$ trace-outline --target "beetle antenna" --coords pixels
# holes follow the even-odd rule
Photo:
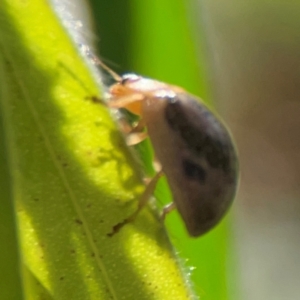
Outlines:
[[[99,65],[109,73],[113,78],[115,80],[118,82],[121,82],[122,80],[121,76],[120,76],[105,64],[99,59],[96,57],[93,58],[93,59],[96,64]]]
[[[122,81],[122,77],[120,76],[115,72],[111,69],[99,59],[91,52],[89,47],[85,45],[81,44],[80,46],[84,54],[85,53],[94,63],[95,64],[100,66],[108,72],[113,78],[115,80],[118,82],[120,82]]]

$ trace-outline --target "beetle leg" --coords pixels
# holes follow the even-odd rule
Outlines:
[[[144,119],[142,118],[140,118],[136,125],[133,127],[132,128],[130,132],[128,133],[132,133],[139,132],[143,131],[146,125]]]
[[[147,132],[143,131],[145,126],[143,119],[140,119],[137,124],[133,127],[123,118],[124,119],[119,120],[119,124],[123,133],[126,135],[126,143],[128,146],[132,146],[137,144],[141,142],[147,138],[148,136]]]
[[[154,170],[157,172],[162,169],[162,166],[160,162],[156,156],[154,156],[152,165],[153,165]]]
[[[126,140],[126,144],[129,146],[133,146],[140,143],[148,137],[148,133],[144,131],[140,131],[140,129],[136,129],[136,127],[131,127],[131,126],[127,121],[123,120],[119,120],[119,124],[121,131],[125,134]]]
[[[174,202],[170,202],[172,203],[167,204],[163,209],[161,213],[161,216],[160,217],[162,221],[164,221],[167,214],[174,210],[175,208],[176,210],[176,206]]]
[[[126,135],[127,135],[132,132],[132,127],[127,120],[123,117],[122,117],[118,119],[118,124],[119,126],[121,131]]]
[[[128,96],[123,96],[117,99],[112,98],[107,104],[109,107],[114,108],[123,108],[130,104],[135,102],[144,100],[145,96],[143,94],[135,93],[136,94],[126,95]]]
[[[138,212],[146,205],[154,191],[158,181],[163,174],[163,172],[161,169],[160,171],[156,173],[156,174],[149,182],[146,187],[146,188],[139,201],[138,206],[137,212]]]
[[[132,146],[137,144],[141,142],[147,138],[148,136],[147,132],[138,132],[136,133],[129,133],[126,138],[126,142],[128,146]]]
[[[159,179],[163,174],[162,170],[161,170],[152,178],[146,187],[146,188],[139,201],[137,210],[130,216],[121,222],[113,226],[112,232],[108,234],[108,236],[112,236],[118,232],[123,226],[131,222],[133,222],[139,213],[147,203],[152,195]]]

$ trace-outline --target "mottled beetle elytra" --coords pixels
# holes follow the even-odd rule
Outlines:
[[[161,165],[161,170],[148,184],[139,202],[137,211],[113,228],[111,236],[127,223],[133,221],[138,213],[147,202],[154,190],[160,176],[165,175],[171,190],[174,202],[163,209],[162,218],[176,207],[181,216],[190,235],[196,237],[205,233],[215,226],[224,216],[231,204],[235,196],[238,179],[238,161],[236,151],[230,133],[220,120],[196,97],[188,93],[182,88],[139,76],[135,74],[118,75],[100,62],[102,66],[111,74],[116,81],[109,89],[110,96],[109,107],[126,109],[140,117],[140,122],[129,132],[130,144],[137,144],[149,136],[156,156]],[[147,132],[143,131],[145,127]]]

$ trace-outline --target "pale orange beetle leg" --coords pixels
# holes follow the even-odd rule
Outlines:
[[[136,125],[133,126],[129,124],[129,122],[124,118],[120,118],[118,121],[120,127],[122,132],[126,134],[137,133],[139,133],[143,131],[145,127],[145,123],[143,119],[139,119],[139,120]]]
[[[91,102],[102,104],[111,108],[126,108],[126,106],[131,104],[135,102],[138,102],[144,100],[144,95],[137,93],[126,96],[123,96],[119,98],[115,99],[113,98],[111,99],[107,102],[97,96],[88,96],[84,98],[89,100],[93,101]]]
[[[122,118],[118,119],[118,123],[121,131],[125,134],[126,134],[126,135],[131,133],[133,129],[131,125],[125,118],[121,117]]]
[[[143,120],[141,118],[139,121],[134,127],[131,126],[126,119],[122,119],[118,121],[121,128],[121,131],[126,134],[126,142],[128,146],[132,146],[137,144],[141,142],[147,138],[148,136],[147,132],[141,131],[144,130],[145,125]]]
[[[135,102],[144,100],[145,96],[141,94],[137,93],[126,96],[123,96],[117,99],[111,99],[107,104],[109,107],[114,108],[125,108],[126,106]]]
[[[126,138],[126,143],[128,146],[132,146],[137,144],[141,142],[147,138],[148,136],[147,132],[138,132],[136,133],[129,133]]]
[[[142,209],[147,203],[152,195],[159,179],[163,174],[162,170],[161,170],[152,178],[146,187],[146,188],[139,201],[137,210],[130,216],[123,221],[114,226],[111,233],[108,234],[108,236],[112,236],[118,232],[123,226],[129,223],[134,221],[137,216]]]
[[[160,161],[156,158],[158,157],[154,157],[153,159],[153,163],[152,164],[155,171],[157,172],[162,169],[162,167]]]
[[[145,123],[142,117],[134,127],[131,127],[127,121],[123,119],[120,123],[121,129],[127,135],[126,140],[128,146],[136,145],[137,144],[141,142],[147,138],[147,133],[143,131],[145,127]],[[109,103],[108,101],[108,106],[114,108],[127,108],[128,105],[144,100],[144,96],[140,94],[137,94],[139,93],[128,96],[124,96],[118,99],[112,99]]]
[[[141,132],[143,129],[144,131],[144,129],[146,125],[143,119],[141,118],[138,122],[134,127],[131,128],[133,129],[129,132],[132,133]]]
[[[140,199],[138,204],[138,208],[137,212],[138,212],[146,205],[150,198],[152,196],[158,181],[163,174],[163,172],[161,169],[149,182],[147,185],[145,190]]]
[[[170,202],[172,203],[167,204],[163,209],[161,213],[161,216],[160,217],[162,221],[164,221],[167,214],[174,210],[175,208],[176,210],[176,206],[174,202]]]

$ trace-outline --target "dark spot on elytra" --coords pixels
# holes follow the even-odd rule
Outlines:
[[[187,146],[193,153],[199,157],[204,157],[212,168],[221,168],[225,172],[231,172],[231,159],[234,152],[230,137],[227,131],[220,121],[204,106],[199,104],[196,100],[191,99],[191,96],[183,94],[179,94],[176,98],[171,99],[165,109],[165,117],[170,127],[180,135]],[[187,105],[181,100],[185,98],[189,101]]]
[[[197,164],[192,161],[188,159],[184,159],[182,163],[184,171],[184,174],[190,179],[194,180],[198,180],[202,183],[204,183],[206,178],[206,172],[202,166],[198,164]]]

